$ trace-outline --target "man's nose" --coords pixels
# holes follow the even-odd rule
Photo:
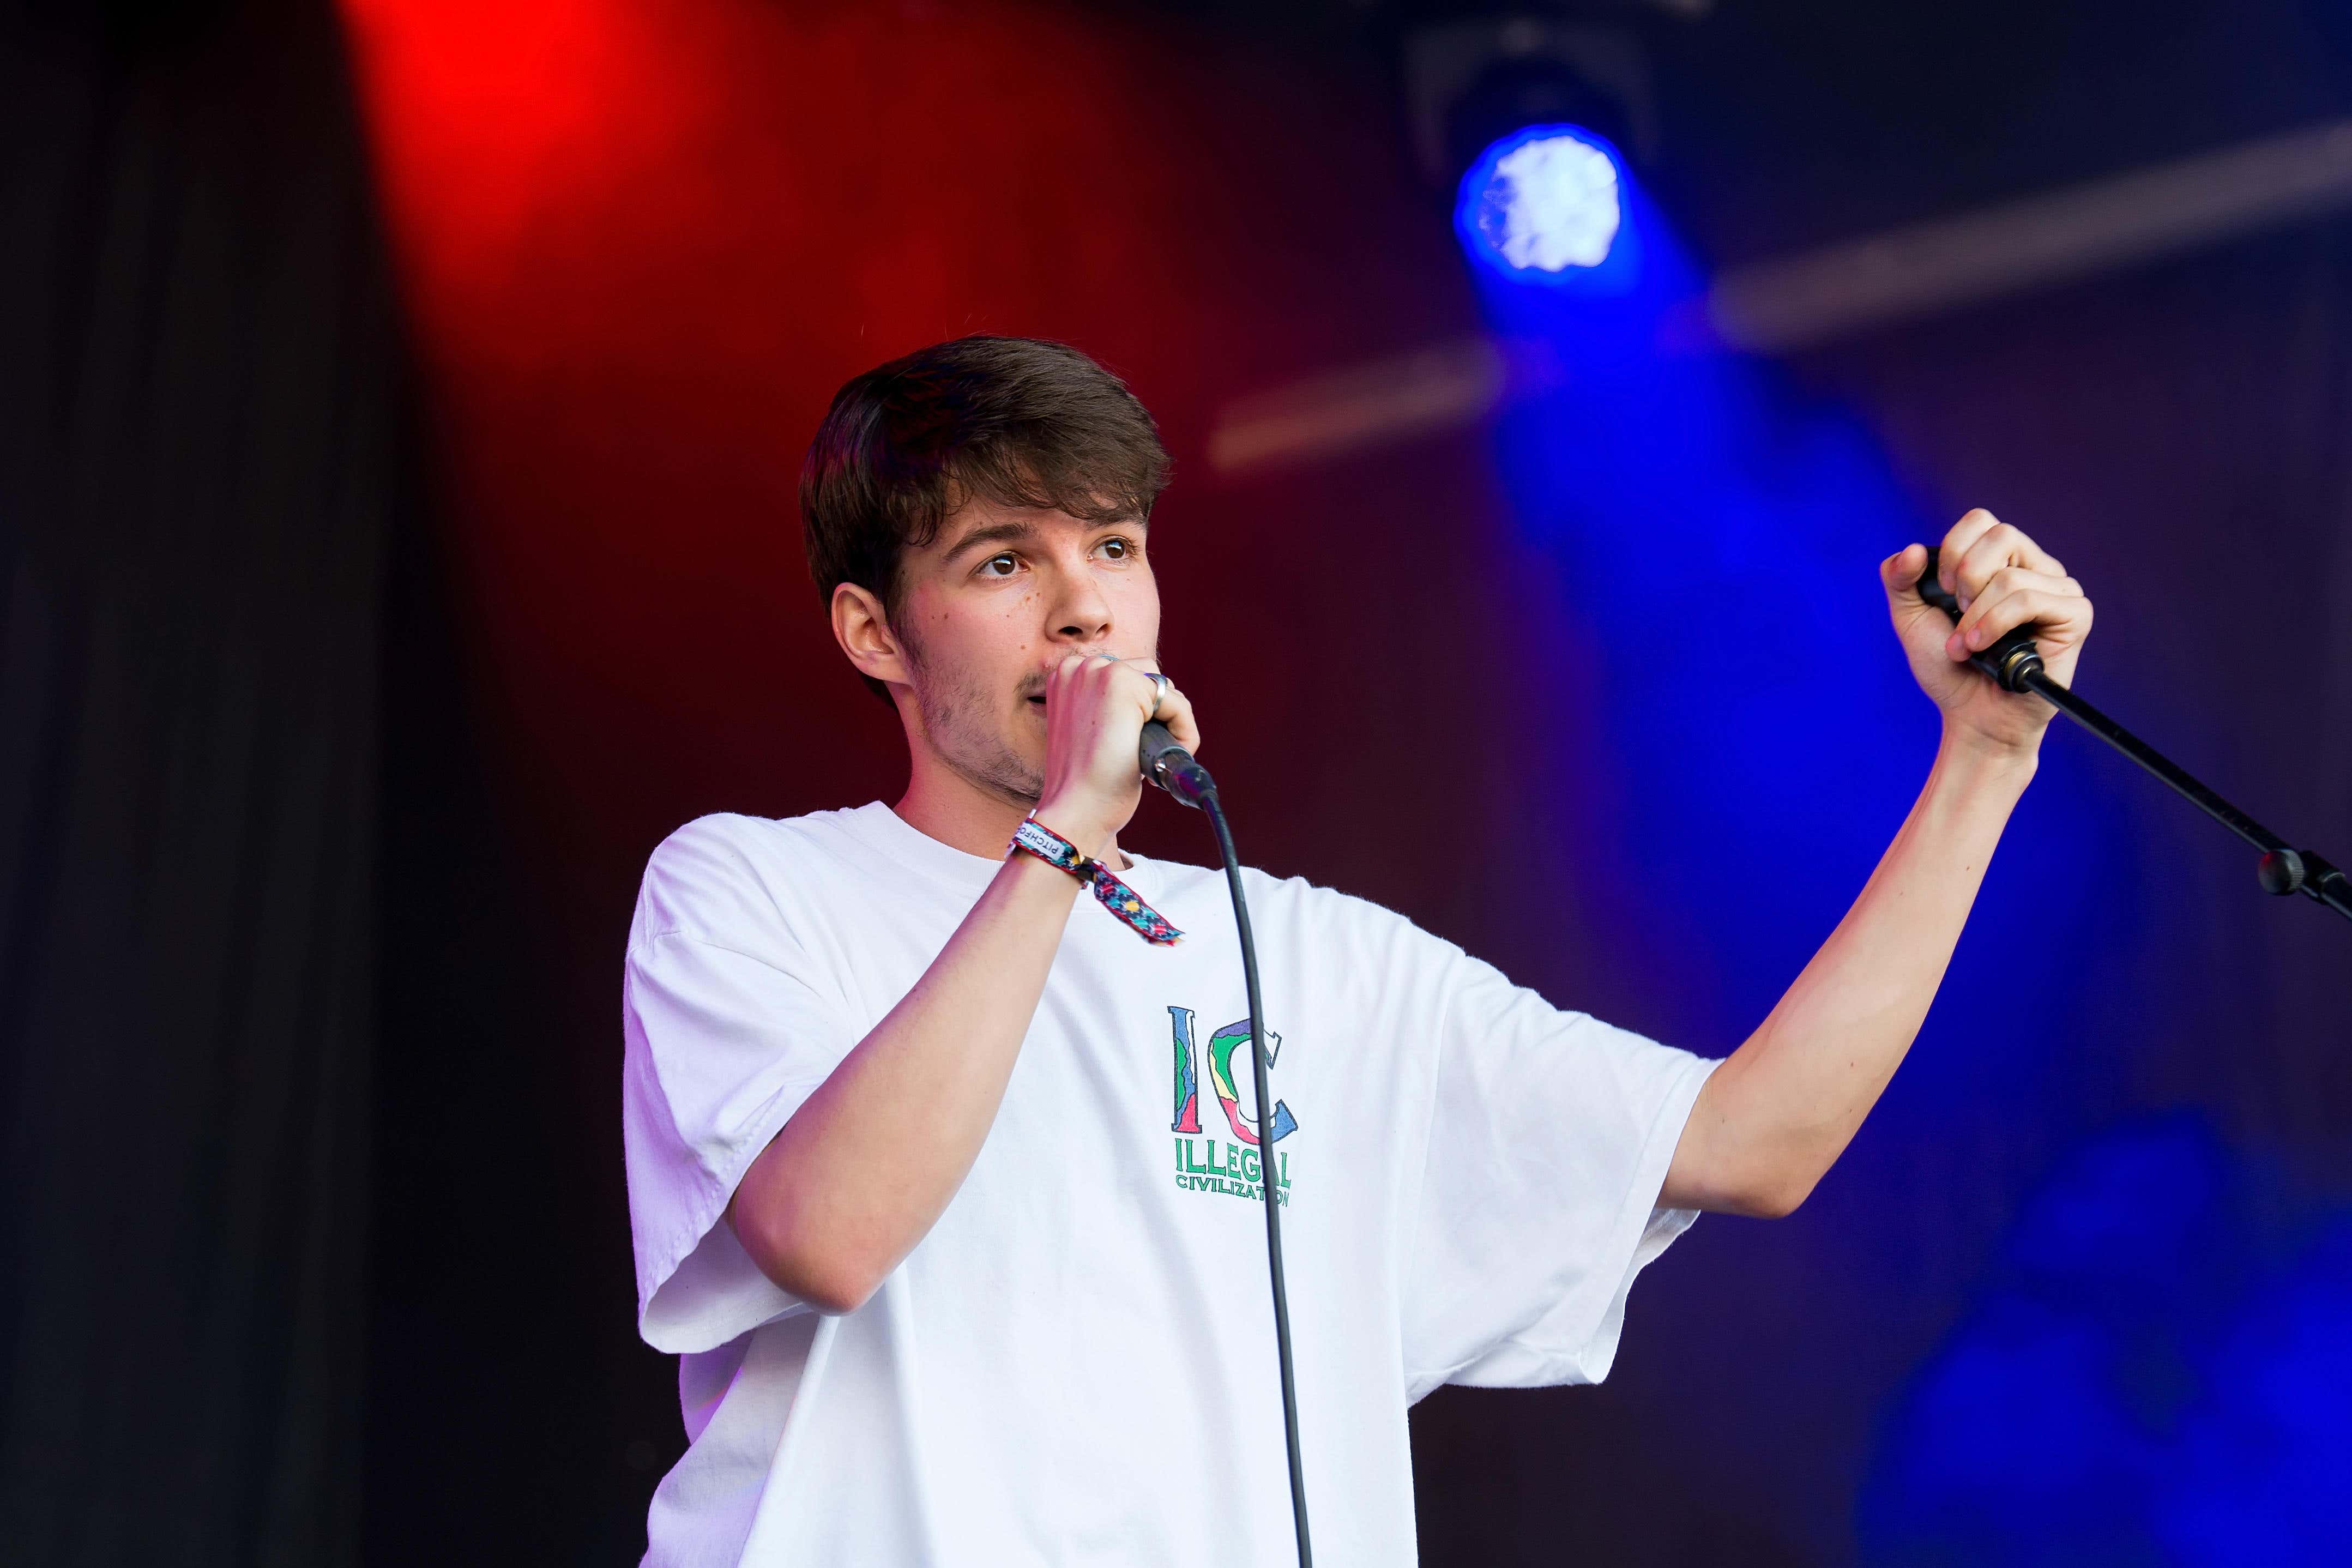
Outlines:
[[[1089,573],[1060,574],[1059,589],[1048,607],[1048,629],[1054,640],[1084,644],[1099,641],[1108,637],[1113,627],[1110,605]]]

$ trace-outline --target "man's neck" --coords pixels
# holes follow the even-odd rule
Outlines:
[[[897,816],[927,836],[973,856],[1000,859],[1029,805],[989,792],[932,760],[921,759],[912,767],[907,790],[892,807]],[[1100,858],[1109,864],[1126,870],[1131,864],[1118,848],[1115,835]]]

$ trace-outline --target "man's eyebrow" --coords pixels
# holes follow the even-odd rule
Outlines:
[[[1026,539],[1034,532],[1033,524],[1018,521],[1001,521],[978,526],[962,535],[945,553],[943,561],[950,564],[974,546],[983,543]]]
[[[1035,531],[1034,524],[1023,521],[1006,520],[979,525],[959,538],[945,552],[942,558],[944,563],[951,564],[973,547],[984,543],[1017,541],[1033,537]],[[1090,528],[1121,527],[1140,531],[1147,525],[1141,517],[1119,517],[1089,523]]]

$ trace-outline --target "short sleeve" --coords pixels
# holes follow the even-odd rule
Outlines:
[[[1714,1061],[1553,1005],[1447,943],[1451,960],[1442,1007],[1434,1089],[1403,1300],[1408,1398],[1418,1399],[1443,1383],[1519,1387],[1601,1381],[1613,1360],[1632,1279],[1696,1218],[1696,1211],[1655,1207],[1679,1136]]]
[[[747,1167],[857,1040],[838,1005],[793,967],[808,967],[747,868],[698,822],[667,841],[649,865],[624,976],[624,1140],[642,1339],[659,1351],[687,1353],[712,1349],[771,1320],[810,1309],[760,1272],[722,1215]]]

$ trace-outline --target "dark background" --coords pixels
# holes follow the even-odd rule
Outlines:
[[[649,1490],[682,1445],[670,1363],[635,1342],[617,1122],[617,964],[638,868],[665,832],[706,810],[786,815],[895,793],[897,732],[832,650],[801,561],[792,495],[801,448],[835,385],[878,359],[970,329],[1066,337],[1126,374],[1161,418],[1180,475],[1154,523],[1173,668],[1198,700],[1249,858],[1389,903],[1570,1005],[1715,1054],[1733,1049],[1843,908],[1927,770],[1934,727],[1875,624],[1874,559],[1984,503],[2049,542],[2101,604],[2084,689],[2300,842],[2352,853],[2350,229],[2328,217],[1740,368],[1703,423],[1599,453],[1605,376],[1476,425],[1260,478],[1219,478],[1203,455],[1218,408],[1268,387],[1512,322],[1469,273],[1403,146],[1391,6],[1126,6],[160,0],[13,8],[0,30],[0,1513],[8,1556],[29,1563],[635,1562]],[[1913,1059],[1843,1163],[1789,1221],[1706,1220],[1642,1281],[1616,1372],[1601,1389],[1438,1393],[1413,1415],[1427,1563],[2321,1562],[2343,1518],[2322,1495],[2352,1450],[2345,932],[2308,905],[2262,900],[2240,849],[2075,734],[2056,734]],[[1700,266],[1731,266],[2331,118],[2352,95],[2338,7],[2324,5],[1724,3],[1693,21],[1626,10],[1653,68],[1661,136],[1642,178]],[[1336,742],[1369,733],[1442,763],[1372,792]],[[1198,823],[1148,804],[1142,847],[1202,859]],[[1552,876],[1562,912],[1536,921],[1500,890],[1510,868]],[[1828,626],[1829,669],[1785,656]]]

